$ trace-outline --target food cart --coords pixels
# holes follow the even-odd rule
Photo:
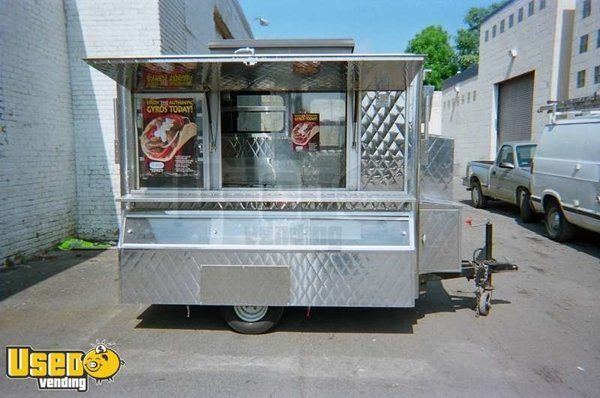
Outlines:
[[[244,333],[263,333],[277,323],[285,306],[376,307],[412,307],[429,280],[465,276],[476,281],[478,313],[485,314],[489,311],[492,273],[517,267],[493,261],[489,241],[485,259],[461,261],[461,207],[451,202],[453,141],[449,138],[428,136],[427,127],[431,96],[423,93],[423,56],[408,54],[355,54],[350,40],[228,41],[211,44],[211,54],[86,59],[87,63],[117,81],[116,120],[121,178],[122,217],[119,241],[121,296],[123,302],[156,304],[219,305],[230,327]]]

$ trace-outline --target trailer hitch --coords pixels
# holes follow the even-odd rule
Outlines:
[[[518,265],[507,262],[499,262],[493,258],[493,225],[488,219],[485,224],[485,245],[483,249],[484,255],[484,259],[478,259],[476,254],[473,260],[463,260],[461,264],[462,274],[466,279],[475,281],[476,291],[476,316],[484,316],[488,315],[491,305],[491,293],[494,289],[492,282],[492,275],[495,273],[518,270]]]

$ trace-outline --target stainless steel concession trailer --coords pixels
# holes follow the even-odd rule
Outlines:
[[[516,268],[513,264],[500,264],[491,258],[491,232],[487,238],[487,257],[471,261],[461,261],[461,207],[451,202],[453,153],[453,140],[427,135],[429,96],[423,90],[423,56],[408,54],[354,54],[352,40],[230,41],[211,44],[212,54],[146,57],[90,58],[86,62],[119,83],[116,114],[121,177],[122,222],[119,243],[122,302],[158,304],[219,305],[232,329],[246,333],[265,332],[279,320],[284,306],[413,307],[428,280],[464,276],[475,281],[478,312],[486,315],[490,306],[491,273]]]

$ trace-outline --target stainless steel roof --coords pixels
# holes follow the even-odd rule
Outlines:
[[[344,91],[348,88],[363,90],[405,90],[423,68],[424,57],[420,55],[408,54],[259,54],[179,55],[144,57],[108,57],[83,59],[90,65],[122,85],[133,90],[139,89],[138,85],[141,70],[145,67],[149,68],[158,66],[168,70],[184,63],[194,76],[194,84],[188,90],[202,90],[311,91]],[[306,73],[298,73],[305,64],[309,66]]]

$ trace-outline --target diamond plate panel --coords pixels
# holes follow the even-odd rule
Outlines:
[[[252,137],[254,136],[244,137],[235,136],[231,137],[224,134],[223,139],[223,157],[240,158],[273,158],[273,151],[271,143],[270,144],[271,139],[267,137]]]
[[[243,90],[270,91],[345,91],[347,84],[347,62],[324,62],[312,65],[302,62],[263,62],[250,67],[240,63],[226,63],[221,65],[220,90],[243,91]]]
[[[290,270],[290,306],[366,306],[389,307],[413,307],[417,290],[415,284],[415,253],[411,251],[387,253],[367,252],[282,252],[156,250],[121,250],[121,280],[123,301],[137,303],[168,304],[203,304],[200,278],[202,265],[288,266]],[[234,304],[223,301],[223,305]]]
[[[432,207],[428,208],[425,205],[421,207],[419,216],[420,232],[419,274],[435,272],[460,272],[461,268],[460,248],[461,246],[461,217],[460,208],[436,208]]]
[[[315,211],[341,211],[345,210],[360,211],[410,211],[412,208],[412,204],[408,202],[279,202],[258,201],[254,202],[168,202],[146,203],[135,203],[135,210],[256,210]]]
[[[389,92],[367,92],[363,97],[361,103],[362,116],[361,121],[361,187],[366,190],[404,190],[405,164],[405,116],[406,94],[400,91],[391,91]]]
[[[450,138],[438,136],[430,136],[427,145],[427,151],[426,156],[428,161],[421,168],[421,191],[422,195],[429,198],[450,200],[453,196],[452,188],[454,157],[454,140]]]

